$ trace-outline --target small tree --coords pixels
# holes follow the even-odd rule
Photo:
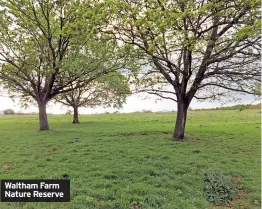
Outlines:
[[[122,74],[114,72],[116,73],[111,73],[107,75],[102,76],[99,78],[83,87],[75,89],[67,93],[59,95],[55,99],[56,101],[65,105],[73,108],[73,122],[71,123],[77,124],[79,123],[78,110],[79,107],[90,107],[101,106],[108,107],[121,108],[123,103],[125,103],[127,96],[132,92],[130,92],[128,83],[125,77]]]
[[[72,115],[72,110],[67,110],[66,115]]]

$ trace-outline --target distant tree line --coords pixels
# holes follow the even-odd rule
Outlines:
[[[248,110],[255,109],[261,109],[261,104],[256,104],[252,105],[248,104],[237,104],[239,105],[229,106],[221,107],[211,108],[207,108],[195,109],[191,109],[191,111],[202,111],[217,110],[241,110],[239,111],[244,110],[250,109]]]

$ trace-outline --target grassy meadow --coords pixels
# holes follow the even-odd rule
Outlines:
[[[190,111],[188,117],[185,141],[177,142],[171,140],[175,117],[175,113],[141,113],[117,114],[80,115],[80,125],[71,124],[72,116],[68,115],[49,115],[49,121],[51,130],[46,132],[38,132],[38,115],[0,116],[0,179],[70,179],[71,185],[71,202],[67,203],[0,203],[0,209],[133,209],[206,209],[210,208],[259,209],[260,205],[261,150],[260,127],[260,110],[246,110],[244,111]],[[203,172],[210,169],[220,169],[224,174],[232,177],[239,191],[234,201],[227,205],[221,206],[214,206],[206,200],[203,190]]]

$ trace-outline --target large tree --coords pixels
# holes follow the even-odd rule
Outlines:
[[[216,98],[230,91],[252,94],[256,94],[254,88],[260,80],[261,73],[259,60],[260,56],[261,25],[260,20],[260,0],[235,0],[231,1],[213,0],[143,0],[139,1],[129,0],[108,0],[102,2],[104,8],[101,13],[105,11],[105,25],[100,30],[127,45],[133,46],[134,53],[138,54],[138,59],[148,60],[148,67],[141,68],[139,80],[140,90],[177,102],[177,115],[173,138],[179,140],[184,138],[185,127],[188,107],[193,98],[200,99]]]
[[[21,95],[24,101],[35,101],[39,109],[39,118],[40,130],[48,130],[49,128],[46,111],[46,106],[48,102],[58,94],[65,93],[85,85],[93,80],[106,73],[111,72],[124,67],[121,56],[117,56],[114,40],[105,40],[97,33],[96,26],[98,19],[95,15],[95,9],[92,4],[92,1],[72,1],[61,0],[57,1],[47,0],[1,0],[0,6],[0,81],[5,88],[11,93],[15,93]]]
[[[129,87],[128,82],[122,74],[117,72],[114,72],[107,75],[102,76],[95,80],[80,88],[77,88],[67,93],[61,94],[55,97],[56,102],[62,103],[62,104],[73,108],[73,122],[71,123],[77,124],[79,123],[78,110],[79,107],[89,107],[93,108],[99,106],[108,107],[121,108],[126,101],[126,97],[131,94]]]

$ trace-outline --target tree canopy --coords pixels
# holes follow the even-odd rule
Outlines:
[[[113,72],[106,75],[104,75],[95,80],[80,88],[77,88],[67,93],[61,94],[55,97],[56,102],[60,103],[67,106],[72,107],[74,111],[73,123],[79,123],[78,114],[78,107],[86,107],[93,108],[99,106],[108,107],[121,108],[126,101],[127,96],[131,94],[128,83],[127,79],[120,73],[116,72]]]

